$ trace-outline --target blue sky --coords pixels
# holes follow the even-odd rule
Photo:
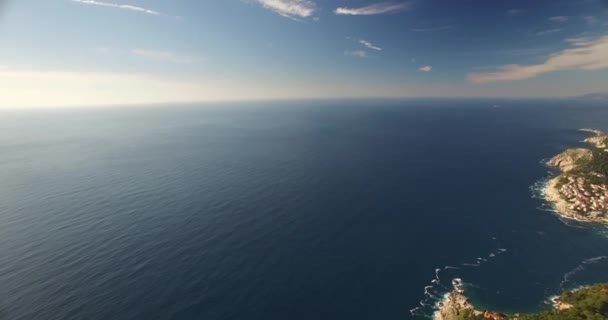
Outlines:
[[[408,1],[330,0],[8,0],[0,8],[0,107],[65,105],[72,106],[162,102],[355,97],[550,96],[568,96],[608,90],[608,0],[582,0],[521,1],[513,0],[414,0]]]

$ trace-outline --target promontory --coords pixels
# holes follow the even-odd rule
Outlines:
[[[469,301],[462,289],[460,279],[456,279],[455,287],[453,291],[446,295],[443,301],[439,303],[439,310],[435,313],[434,320],[479,320],[483,319],[500,320],[550,320],[591,319],[608,319],[608,284],[598,284],[588,287],[580,288],[573,291],[565,291],[562,294],[551,299],[553,306],[552,310],[530,314],[507,314],[499,312],[487,310],[477,310]]]
[[[600,223],[608,223],[608,137],[604,132],[593,129],[581,129],[581,131],[592,133],[593,137],[589,137],[583,140],[593,146],[589,148],[582,148],[568,149],[548,160],[548,165],[559,169],[562,173],[548,182],[544,192],[546,199],[554,204],[556,212],[564,217],[581,221]]]

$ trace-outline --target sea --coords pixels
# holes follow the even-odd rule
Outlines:
[[[547,298],[561,291],[608,280],[608,227],[560,219],[542,197],[542,187],[556,172],[545,165],[547,159],[567,148],[585,146],[580,128],[608,129],[608,102],[577,99],[373,99],[345,100],[271,101],[83,108],[7,109],[0,112],[0,320],[119,319],[290,320],[299,319],[423,319],[431,317],[439,300],[451,289],[451,279],[462,278],[466,293],[479,308],[512,312],[530,312],[548,309]]]

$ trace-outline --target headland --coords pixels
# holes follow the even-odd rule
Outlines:
[[[563,217],[580,221],[599,223],[608,223],[608,137],[604,132],[593,129],[581,129],[581,131],[592,133],[592,137],[583,140],[593,146],[589,148],[568,149],[550,159],[548,165],[560,170],[561,174],[549,181],[546,186],[544,192],[546,199],[554,204],[556,212]]]
[[[551,298],[552,309],[542,312],[530,314],[507,314],[499,312],[487,310],[477,310],[469,301],[463,290],[462,283],[460,279],[453,280],[454,290],[446,295],[443,300],[439,303],[439,309],[434,316],[434,320],[479,320],[483,319],[498,320],[548,320],[591,319],[604,319],[608,318],[608,284],[598,284],[588,287],[580,288],[573,291],[565,291],[559,296]]]

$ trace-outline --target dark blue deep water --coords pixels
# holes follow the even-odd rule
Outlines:
[[[411,319],[410,309],[419,315],[431,315],[434,298],[444,294],[451,279],[458,276],[466,282],[466,290],[480,306],[508,311],[528,311],[546,308],[545,298],[564,289],[608,279],[608,228],[559,220],[537,194],[550,172],[541,162],[567,147],[582,145],[582,126],[608,130],[608,105],[604,102],[532,100],[391,100],[383,101],[325,101],[22,111],[2,111],[0,120],[0,319],[218,319],[276,320],[295,319]],[[430,287],[437,272],[442,282]]]

